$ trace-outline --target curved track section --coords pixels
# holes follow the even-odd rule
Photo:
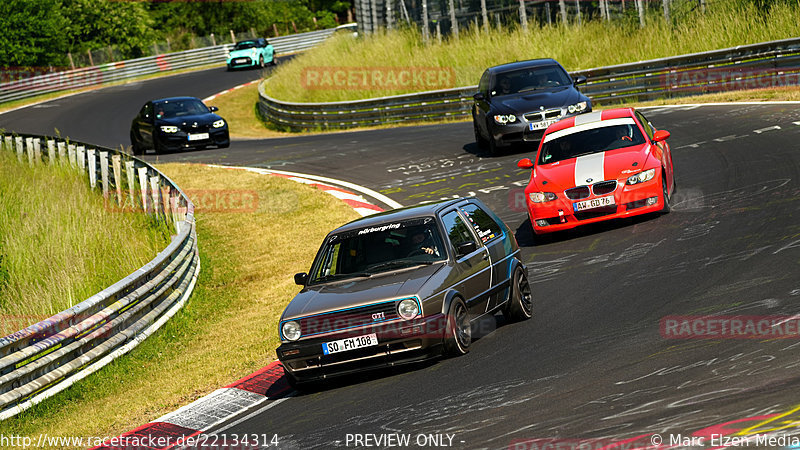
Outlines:
[[[662,319],[668,316],[726,315],[797,316],[800,306],[800,109],[797,104],[762,104],[649,109],[649,118],[660,128],[670,130],[678,188],[673,213],[589,227],[543,239],[534,239],[521,202],[521,191],[529,175],[515,166],[522,153],[493,158],[483,157],[474,146],[470,124],[465,123],[251,141],[236,141],[230,149],[160,155],[158,161],[184,161],[244,165],[328,176],[365,185],[403,204],[474,193],[488,203],[517,232],[536,300],[534,320],[507,325],[501,315],[481,323],[471,352],[466,356],[343,380],[318,393],[294,397],[259,411],[248,411],[216,429],[223,434],[278,434],[282,448],[329,448],[334,446],[391,447],[388,435],[410,438],[409,446],[443,444],[458,448],[542,448],[542,443],[597,439],[595,449],[612,440],[628,440],[627,449],[659,444],[687,444],[678,438],[703,437],[702,448],[712,447],[712,433],[747,435],[770,429],[795,434],[800,388],[797,357],[800,350],[796,322],[772,323],[785,333],[794,325],[795,338],[741,339],[669,339],[662,334]],[[103,144],[126,144],[128,120],[145,99],[183,86],[198,97],[212,94],[177,77],[140,84],[136,98],[125,88],[66,99],[57,107],[22,111],[0,116],[0,127],[30,131],[32,126],[80,130],[78,138]],[[78,117],[93,107],[119,107],[119,112],[86,126]],[[53,114],[57,108],[74,114]]]

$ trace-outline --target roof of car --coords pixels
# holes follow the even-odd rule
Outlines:
[[[418,205],[391,210],[357,219],[342,226],[332,231],[331,234],[382,224],[388,222],[396,221],[435,215],[442,209],[461,202],[469,198],[459,198],[456,199]]]
[[[153,103],[159,103],[173,101],[197,100],[201,100],[200,99],[196,97],[186,96],[181,96],[177,97],[171,97],[159,99],[152,100]]]
[[[573,127],[580,124],[598,121],[628,117],[634,117],[634,108],[627,107],[629,108],[620,108],[597,111],[582,114],[564,119],[557,122],[546,129],[546,134]]]
[[[488,68],[491,73],[497,73],[521,69],[543,66],[558,64],[558,62],[551,58],[546,58],[542,59],[537,59],[508,63]]]

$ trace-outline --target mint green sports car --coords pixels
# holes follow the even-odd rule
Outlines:
[[[246,67],[263,67],[267,64],[271,65],[275,65],[275,54],[273,46],[264,38],[257,38],[249,40],[237,42],[234,47],[229,53],[227,57],[227,66],[228,70]]]

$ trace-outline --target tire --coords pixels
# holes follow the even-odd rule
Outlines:
[[[459,356],[468,353],[471,342],[471,327],[466,306],[464,302],[461,298],[456,297],[452,300],[447,314],[446,327],[444,341],[444,348],[445,354],[452,356]]]
[[[260,55],[259,58],[259,62],[258,64],[260,68],[265,68],[264,59],[263,55]]]
[[[269,65],[274,67],[275,66],[277,65],[276,56],[273,54],[272,58],[269,64]]]
[[[665,214],[671,212],[670,198],[668,192],[668,188],[666,178],[662,176],[662,191],[663,201],[664,205],[661,212]]]
[[[511,321],[521,321],[530,319],[533,314],[533,308],[531,291],[527,276],[521,267],[517,267],[514,272],[511,282],[509,299],[502,313]]]
[[[162,153],[162,150],[159,145],[156,139],[153,139],[153,149],[155,154],[159,154]]]
[[[138,156],[143,154],[144,153],[140,146],[138,144],[135,138],[135,136],[133,132],[130,133],[131,146],[131,150],[134,156]]]
[[[486,139],[484,139],[480,132],[480,130],[477,123],[473,117],[473,124],[475,139],[475,141],[477,145],[480,149],[484,149],[487,147],[487,143]]]
[[[497,143],[497,142],[494,138],[490,136],[488,140],[488,151],[491,156],[497,156],[499,153],[499,149]]]

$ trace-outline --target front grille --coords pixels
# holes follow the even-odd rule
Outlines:
[[[188,133],[204,133],[209,131],[211,127],[207,124],[198,124],[197,126],[193,126],[190,122],[189,124],[181,124],[181,130]]]
[[[303,318],[298,320],[301,328],[302,336],[306,336],[351,328],[373,324],[395,319],[399,317],[397,313],[394,300],[347,310],[332,312]],[[372,315],[381,315],[376,318]]]
[[[551,109],[544,111],[540,111],[530,112],[523,115],[525,119],[530,122],[536,122],[544,120],[556,119],[561,117],[561,109]]]
[[[580,200],[589,197],[590,191],[588,186],[580,186],[578,187],[572,188],[565,191],[566,197],[571,200]]]
[[[615,191],[617,187],[617,183],[614,179],[610,181],[604,181],[596,183],[591,187],[595,195],[604,195]]]
[[[586,220],[613,214],[617,212],[617,205],[598,208],[587,211],[574,213],[575,218],[580,221],[581,220]]]

